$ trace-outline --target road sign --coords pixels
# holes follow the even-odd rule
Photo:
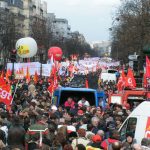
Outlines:
[[[136,61],[137,60],[139,55],[129,55],[128,58],[129,60]]]

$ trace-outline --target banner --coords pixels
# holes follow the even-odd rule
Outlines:
[[[42,64],[42,76],[44,76],[49,77],[51,73],[52,67],[52,65],[50,64]]]
[[[145,138],[150,138],[150,117],[148,117],[147,122],[146,128],[145,131]]]
[[[6,85],[1,85],[0,88],[0,102],[2,102],[8,106],[10,106],[12,99],[10,88],[10,85],[8,85],[4,84]]]
[[[86,69],[89,72],[96,72],[100,67],[103,70],[105,70],[111,67],[119,66],[120,64],[120,62],[118,61],[113,61],[110,59],[94,57],[95,58],[87,58],[82,60],[76,61],[71,61],[61,62],[59,69],[61,71],[58,73],[63,74],[64,74],[64,71],[68,69],[70,65],[73,65],[75,69],[74,69],[73,73],[76,74],[86,74],[85,71]],[[36,71],[39,76],[42,68],[42,76],[50,76],[52,65],[49,60],[49,64],[42,64],[38,62],[22,63],[14,63],[14,70],[17,77],[15,78],[21,79],[23,75],[20,75],[19,69],[20,70],[25,73],[24,76],[26,76],[27,68],[28,66],[29,70],[29,74],[33,76]],[[8,63],[7,66],[7,71],[8,69],[12,71],[13,66],[12,63]]]
[[[36,71],[39,76],[40,74],[41,64],[38,62],[31,62],[29,63],[14,63],[14,71],[17,76],[19,76],[18,73],[19,75],[19,70],[23,70],[24,74],[24,76],[26,76],[27,70],[28,67],[29,69],[29,71],[30,75],[34,75]],[[12,63],[8,63],[7,66],[7,71],[8,69],[12,70],[13,66],[12,68]]]

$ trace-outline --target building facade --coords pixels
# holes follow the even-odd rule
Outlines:
[[[0,0],[0,49],[1,47],[0,56],[1,60],[0,62],[1,64],[5,64],[10,61],[11,52],[14,48],[15,50],[15,44],[18,39],[25,36],[22,31],[23,31],[24,25],[24,17],[25,19],[23,12],[23,1],[21,0]]]
[[[92,42],[91,45],[92,48],[97,51],[99,56],[103,57],[104,56],[110,56],[111,50],[111,41],[95,41],[97,42]]]
[[[53,23],[53,36],[59,39],[61,38],[68,39],[70,38],[71,28],[68,23],[68,20],[66,19],[59,18],[55,18],[55,19]]]

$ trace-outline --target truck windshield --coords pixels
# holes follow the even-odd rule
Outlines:
[[[95,92],[92,92],[88,91],[90,92],[78,91],[64,91],[66,90],[62,91],[64,90],[61,91],[60,100],[60,105],[63,105],[67,99],[68,97],[72,97],[76,103],[80,100],[81,100],[82,97],[85,97],[88,102],[89,102],[91,106],[95,105],[95,98],[96,100],[95,96]]]
[[[117,71],[118,70],[108,70],[108,73],[115,74]]]
[[[126,136],[128,133],[132,133],[134,137],[135,133],[135,131],[137,122],[137,118],[133,117],[135,118],[131,117],[133,118],[130,118],[127,120],[126,121],[122,128],[121,127],[120,133],[121,137],[121,141],[125,141],[126,140]]]

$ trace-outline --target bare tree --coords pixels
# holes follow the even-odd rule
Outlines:
[[[3,64],[7,64],[5,63],[8,62],[10,58],[10,52],[13,48],[14,49],[16,36],[15,29],[14,14],[10,12],[6,9],[1,9],[0,12],[1,10],[0,14],[1,12],[0,18],[1,22],[0,20],[0,45],[1,53],[0,51],[1,57],[2,59],[3,57]]]
[[[112,57],[121,59],[125,62],[129,61],[127,59],[129,54],[134,54],[132,53],[137,52],[137,54],[141,56],[141,60],[142,62],[143,54],[143,50],[144,46],[150,43],[150,10],[149,12],[150,4],[150,0],[122,0],[122,4],[117,13],[116,18],[119,18],[117,25],[115,25],[111,28],[112,30]]]

